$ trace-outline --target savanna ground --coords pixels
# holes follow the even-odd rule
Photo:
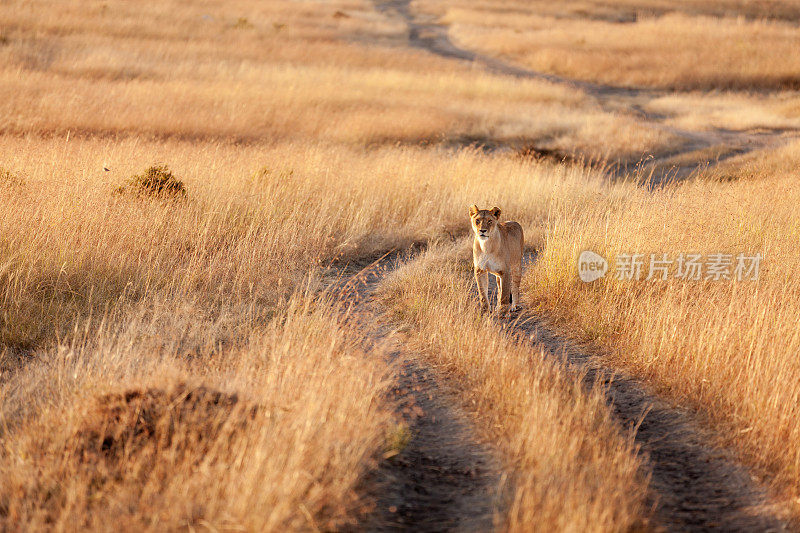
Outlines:
[[[800,279],[795,268],[800,229],[795,171],[799,163],[800,3],[719,1],[415,2],[163,2],[150,5],[110,0],[94,2],[11,1],[0,4],[0,298],[0,530],[292,530],[357,528],[376,513],[376,475],[414,440],[391,395],[401,364],[355,320],[327,286],[387,252],[425,243],[425,256],[408,259],[374,289],[383,323],[414,361],[440,378],[451,404],[464,412],[474,439],[497,459],[499,484],[492,491],[494,525],[501,530],[613,531],[660,528],[650,461],[608,405],[601,387],[586,387],[579,372],[479,313],[471,290],[467,205],[496,206],[522,224],[537,259],[523,277],[524,320],[533,315],[610,366],[625,371],[709,430],[709,444],[732,454],[768,491],[774,512],[796,528],[800,509],[800,330],[797,326]],[[577,279],[577,256],[587,248],[611,259],[620,254],[762,254],[758,280],[617,280],[613,273],[588,285]],[[424,49],[425,30],[489,60],[583,84],[508,75]],[[184,188],[155,191],[133,177],[164,164]],[[679,167],[689,179],[653,187],[641,186]]]

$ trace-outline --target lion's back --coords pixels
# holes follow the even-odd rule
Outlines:
[[[509,249],[513,248],[515,252],[518,247],[520,256],[524,249],[524,233],[521,225],[515,221],[507,221],[503,224],[506,229],[506,244]]]

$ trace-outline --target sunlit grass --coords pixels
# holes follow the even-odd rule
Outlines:
[[[385,283],[381,295],[391,315],[402,324],[408,325],[405,335],[426,361],[457,385],[464,406],[474,414],[476,427],[485,438],[496,445],[503,461],[506,481],[502,488],[507,512],[498,518],[504,531],[526,531],[537,529],[559,531],[618,531],[643,527],[648,519],[646,473],[638,458],[630,435],[625,435],[615,423],[602,395],[596,391],[586,394],[579,378],[560,368],[551,356],[500,331],[496,323],[478,310],[472,290],[471,251],[462,241],[455,245],[435,247],[415,262],[400,269]]]
[[[719,430],[719,442],[732,446],[783,492],[796,498],[800,457],[796,420],[800,367],[795,356],[800,346],[795,317],[800,287],[795,258],[798,239],[798,196],[791,173],[772,175],[761,171],[757,179],[735,182],[700,181],[653,192],[630,190],[620,197],[605,195],[578,209],[566,202],[554,204],[548,224],[547,244],[533,271],[523,279],[523,289],[536,307],[555,317],[575,336],[595,342],[613,363],[627,368],[671,398],[703,413]],[[651,253],[676,260],[680,254],[702,254],[704,263],[715,253],[731,254],[730,280],[705,280],[692,281],[676,278],[677,263],[670,266],[669,280],[646,280]],[[585,285],[577,277],[577,254],[590,249],[609,259],[612,269],[603,279]],[[641,281],[618,280],[613,267],[617,254],[645,254]],[[736,255],[763,256],[757,281],[747,274],[736,280]],[[772,157],[787,158],[787,150]]]

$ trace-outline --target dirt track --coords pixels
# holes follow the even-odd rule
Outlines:
[[[506,322],[520,337],[546,349],[553,356],[565,361],[583,375],[587,388],[599,384],[604,388],[607,401],[623,427],[636,428],[635,441],[647,455],[652,474],[651,484],[658,525],[672,531],[781,531],[787,528],[770,507],[767,493],[728,452],[711,446],[712,438],[687,412],[669,405],[632,378],[602,364],[590,353],[551,330],[534,316]],[[526,259],[529,264],[535,259],[530,253]]]
[[[668,133],[685,140],[677,150],[648,159],[635,165],[646,174],[648,169],[665,169],[655,173],[649,183],[655,185],[667,181],[686,178],[696,171],[732,158],[760,149],[777,147],[800,136],[800,131],[782,128],[737,131],[728,129],[716,128],[700,131],[694,131],[675,128],[664,123],[665,117],[645,110],[645,102],[670,94],[661,90],[618,87],[588,82],[519,67],[490,56],[459,47],[449,38],[447,26],[440,25],[432,17],[415,13],[410,6],[412,0],[375,0],[376,9],[387,16],[399,18],[408,26],[408,45],[442,57],[471,63],[483,67],[486,71],[501,75],[547,82],[575,89],[596,100],[599,106],[606,111],[626,113],[638,117],[642,125]],[[677,159],[682,156],[714,147],[726,147],[723,154],[712,160],[706,159],[701,155],[687,161]],[[617,175],[625,175],[630,169],[626,164],[611,167],[611,172]]]
[[[728,451],[711,446],[712,437],[689,413],[666,403],[634,379],[602,364],[590,353],[550,329],[535,317],[524,316],[497,324],[510,329],[524,341],[543,348],[581,374],[588,388],[599,384],[604,388],[607,401],[623,428],[636,427],[635,439],[652,471],[651,502],[655,509],[655,527],[669,531],[784,531],[788,527],[776,514],[765,490]],[[502,514],[498,463],[472,433],[467,419],[444,385],[411,354],[392,343],[390,354],[400,370],[396,376],[393,399],[412,433],[412,439],[402,453],[383,463],[375,481],[379,487],[376,511],[363,529],[373,531],[486,531],[492,528],[494,511]],[[375,344],[392,342],[392,331],[380,323],[378,305],[371,296],[382,279],[401,264],[399,254],[390,254],[349,278],[339,294],[348,305],[350,317],[360,325]],[[490,279],[490,290],[494,298],[494,281]],[[528,255],[525,261],[530,265],[535,257]]]
[[[691,414],[667,404],[635,380],[599,363],[596,357],[543,325],[536,317],[529,317],[504,323],[523,339],[542,347],[584,375],[587,387],[602,384],[608,402],[623,427],[638,427],[635,438],[652,470],[651,494],[656,513],[656,527],[671,531],[781,531],[787,528],[768,501],[767,493],[728,452],[707,444],[713,440]],[[474,438],[464,415],[432,373],[400,348],[391,351],[400,369],[396,378],[395,399],[414,436],[403,453],[385,462],[379,473],[381,487],[377,510],[365,527],[369,530],[448,531],[458,530],[485,531],[492,525],[492,511],[497,512],[499,470],[488,449]],[[376,1],[378,11],[401,18],[408,25],[409,45],[450,59],[472,62],[498,74],[538,80],[570,86],[596,99],[603,108],[637,114],[647,126],[663,129],[687,140],[680,149],[650,161],[649,166],[724,143],[731,149],[726,157],[738,156],[757,149],[778,146],[797,133],[779,129],[757,132],[718,130],[699,132],[679,130],[660,123],[663,118],[642,111],[641,101],[664,94],[657,91],[610,87],[527,70],[456,46],[448,37],[447,28],[412,14],[409,0]],[[351,312],[376,343],[389,342],[392,334],[376,325],[378,315],[371,294],[382,278],[398,264],[398,255],[382,259],[349,279],[343,298],[352,302]],[[712,161],[694,161],[679,165],[655,177],[655,182],[686,177],[698,168],[719,162],[722,158]]]
[[[475,439],[465,415],[432,371],[420,365],[415,357],[395,341],[392,329],[380,321],[380,309],[372,294],[380,281],[399,264],[400,254],[391,253],[363,269],[349,275],[332,292],[346,304],[349,320],[356,323],[367,335],[371,344],[388,348],[389,357],[397,369],[391,400],[397,407],[398,415],[410,429],[411,439],[398,455],[385,460],[371,483],[378,488],[376,495],[377,509],[362,528],[371,531],[488,531],[492,529],[495,512],[499,503],[500,469],[490,451]]]

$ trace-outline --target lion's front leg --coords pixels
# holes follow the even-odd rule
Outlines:
[[[488,310],[489,306],[488,293],[488,271],[480,269],[476,267],[474,270],[475,278],[478,290],[481,307],[482,310]]]
[[[511,306],[510,311],[515,311],[520,309],[520,295],[521,273],[521,268],[512,272],[511,281]]]
[[[511,302],[511,277],[508,272],[502,272],[497,277],[499,296],[498,294],[497,308],[502,314],[508,309]]]

